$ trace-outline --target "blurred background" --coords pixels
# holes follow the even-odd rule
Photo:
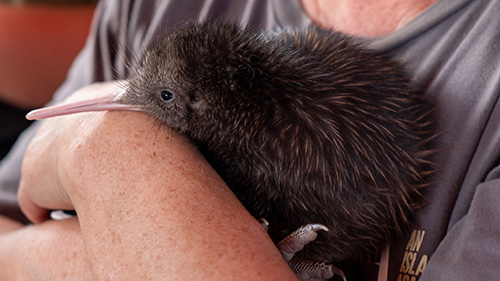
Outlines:
[[[0,160],[4,157],[18,136],[30,123],[23,116],[31,109],[42,106],[50,100],[54,92],[64,80],[67,72],[73,60],[84,45],[86,39],[97,0],[0,0]]]

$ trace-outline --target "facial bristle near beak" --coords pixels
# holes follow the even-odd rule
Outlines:
[[[122,89],[122,91],[102,97],[65,104],[61,104],[37,109],[31,111],[25,116],[29,120],[36,120],[59,116],[67,115],[77,113],[96,111],[118,110],[125,111],[142,111],[142,106],[123,104],[117,102],[126,91]]]

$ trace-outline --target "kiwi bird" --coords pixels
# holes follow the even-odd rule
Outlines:
[[[398,63],[367,49],[345,35],[312,27],[260,33],[231,23],[188,23],[159,39],[144,55],[140,63],[131,69],[127,88],[119,94],[95,101],[63,106],[58,109],[34,111],[29,118],[39,118],[91,110],[137,110],[149,114],[165,125],[188,135],[252,215],[269,220],[269,234],[276,242],[302,225],[315,222],[328,226],[329,231],[320,234],[317,240],[307,245],[301,253],[301,258],[338,264],[342,268],[362,266],[373,262],[385,246],[404,230],[420,197],[419,191],[425,183],[424,176],[430,172],[426,165],[428,114],[422,94],[417,91]]]

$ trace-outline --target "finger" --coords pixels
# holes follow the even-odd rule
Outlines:
[[[18,199],[21,210],[24,214],[31,222],[35,223],[39,223],[49,219],[50,217],[50,210],[41,207],[34,202],[26,191],[26,189],[20,189],[18,195]]]
[[[21,228],[24,225],[19,222],[4,216],[0,215],[0,235],[4,233],[10,232]]]

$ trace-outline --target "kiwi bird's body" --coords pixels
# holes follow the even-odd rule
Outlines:
[[[341,264],[360,264],[373,261],[387,243],[407,225],[425,174],[425,153],[423,99],[412,87],[399,65],[358,45],[346,36],[313,28],[261,34],[232,25],[217,23],[185,25],[159,40],[147,53],[129,80],[129,89],[118,102],[137,105],[166,125],[185,133],[192,138],[210,162],[252,215],[265,218],[270,222],[269,233],[276,242],[300,226],[309,223],[321,223],[331,229],[304,249],[302,257]]]

